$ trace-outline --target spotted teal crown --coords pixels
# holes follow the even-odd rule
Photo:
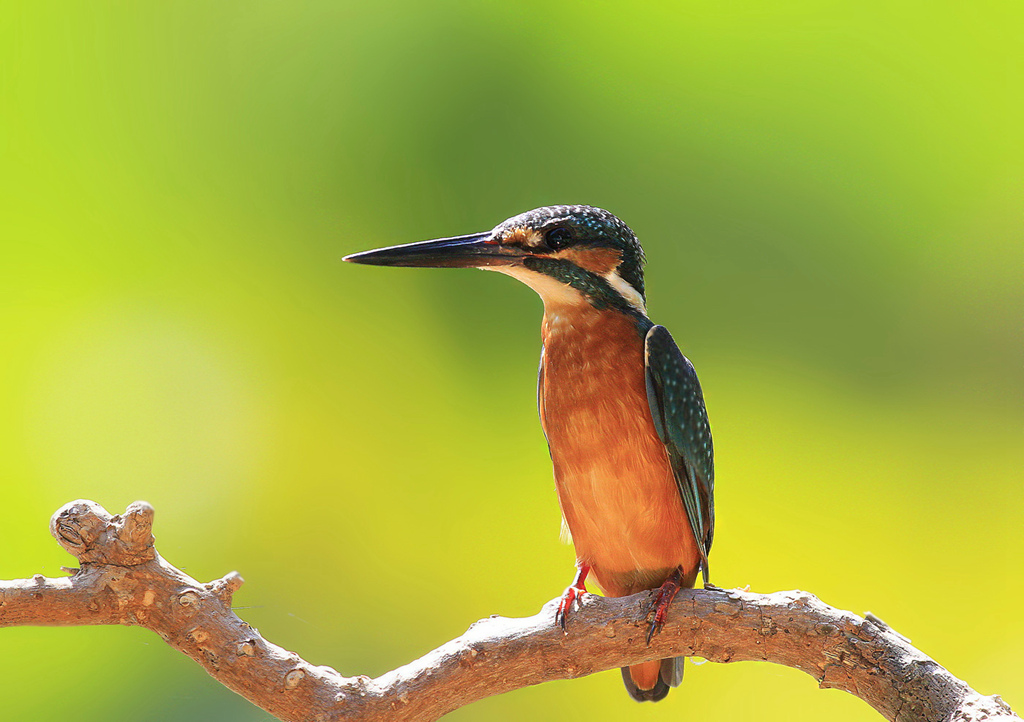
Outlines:
[[[583,247],[606,247],[619,250],[622,259],[617,273],[643,297],[645,293],[643,271],[645,260],[644,252],[634,232],[622,221],[608,210],[586,205],[558,205],[537,208],[512,217],[497,226],[492,233],[498,238],[518,228],[529,228],[548,233],[557,228],[565,228],[568,232],[565,243]]]

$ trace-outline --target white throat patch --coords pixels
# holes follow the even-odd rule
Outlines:
[[[544,274],[529,270],[521,266],[499,267],[484,268],[511,276],[533,289],[542,299],[546,309],[551,309],[568,306],[579,306],[588,303],[586,297],[579,291],[571,286]]]
[[[482,269],[503,273],[517,279],[534,290],[542,298],[546,309],[554,309],[567,306],[578,306],[589,303],[583,293],[569,285],[544,274],[529,270],[521,266],[495,266]],[[646,308],[643,296],[614,270],[602,276],[612,288],[631,306],[646,317]]]

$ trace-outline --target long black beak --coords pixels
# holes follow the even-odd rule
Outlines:
[[[389,247],[348,255],[343,260],[356,263],[382,266],[479,268],[493,266],[510,265],[523,256],[520,250],[502,246],[492,239],[491,232],[419,242]]]

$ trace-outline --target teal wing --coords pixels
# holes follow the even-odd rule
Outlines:
[[[647,333],[645,344],[646,381],[649,406],[657,433],[667,449],[677,485],[701,555],[704,584],[708,583],[708,553],[712,543],[714,528],[714,475],[712,438],[702,392],[694,367],[678,348],[667,329],[656,324]]]

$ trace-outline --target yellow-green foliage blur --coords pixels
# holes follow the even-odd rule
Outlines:
[[[68,500],[90,497],[116,512],[138,498],[154,504],[159,551],[202,581],[238,569],[248,581],[235,598],[240,614],[270,639],[345,674],[378,674],[414,659],[489,614],[532,615],[572,579],[572,549],[558,542],[559,512],[534,402],[541,304],[529,289],[494,273],[353,267],[340,258],[355,250],[488,229],[508,216],[539,205],[580,202],[609,208],[634,228],[647,249],[650,316],[670,329],[701,375],[716,439],[718,489],[713,581],[766,592],[800,587],[841,608],[876,613],[977,689],[1024,708],[1024,536],[1022,327],[1024,255],[1024,10],[1019,2],[544,3],[278,2],[6,3],[0,19],[0,579],[56,574],[72,561],[46,534],[49,515]],[[0,694],[8,720],[109,720],[268,720],[151,632],[122,628],[0,629]],[[494,697],[452,714],[451,720],[565,719],[876,720],[868,705],[792,669],[753,664],[689,666],[683,686],[658,706],[633,704],[614,671]]]

